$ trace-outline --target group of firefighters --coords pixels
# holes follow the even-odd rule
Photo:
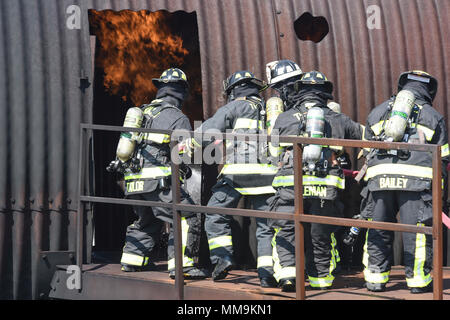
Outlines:
[[[317,71],[303,72],[298,64],[289,60],[279,60],[266,64],[267,82],[256,78],[252,72],[244,70],[233,73],[222,83],[227,103],[195,130],[196,134],[179,142],[177,153],[190,158],[197,150],[221,142],[200,134],[209,130],[248,134],[385,141],[441,145],[442,168],[446,168],[449,156],[445,118],[431,106],[437,90],[437,80],[424,71],[410,71],[400,74],[397,93],[371,111],[364,125],[356,123],[340,111],[339,104],[332,101],[333,85],[323,73]],[[394,222],[398,212],[401,223],[422,226],[432,225],[432,159],[430,153],[402,150],[363,149],[361,153],[366,159],[358,177],[362,186],[360,215],[365,220]],[[207,205],[211,207],[236,208],[244,195],[254,210],[294,213],[294,168],[293,145],[289,143],[263,143],[247,140],[224,140],[226,152],[224,164]],[[124,173],[126,198],[170,203],[172,199],[170,134],[125,132],[120,136],[115,159],[107,169]],[[185,278],[200,279],[211,277],[213,281],[224,279],[235,265],[231,227],[232,215],[205,214],[204,227],[199,213],[182,212],[182,238],[183,272]],[[344,206],[340,197],[345,187],[345,177],[340,161],[345,151],[341,146],[303,145],[303,204],[305,213],[320,216],[344,217]],[[285,292],[295,291],[295,229],[293,221],[263,218],[256,218],[257,269],[261,287],[278,287]],[[155,99],[148,104],[128,109],[123,127],[193,131],[189,119],[180,109],[188,94],[188,81],[184,72],[177,68],[169,68],[153,81],[158,90]],[[156,246],[163,222],[173,223],[171,208],[133,206],[138,219],[128,227],[121,260],[122,270],[126,272],[152,270],[155,266],[148,256]],[[339,254],[337,250],[335,234],[337,226],[305,222],[305,267],[310,287],[316,289],[330,289],[338,271]],[[378,292],[385,290],[393,260],[393,231],[368,229],[365,238],[363,259],[365,283],[368,290]],[[428,234],[402,233],[406,282],[412,293],[429,292],[432,288],[432,242]],[[203,226],[207,234],[212,270],[201,269],[195,262]],[[175,278],[173,231],[171,227],[168,244],[168,266],[170,278]],[[182,185],[181,204],[194,204],[193,197]],[[260,93],[269,86],[278,94],[265,101]],[[443,196],[447,194],[446,170],[442,171]]]

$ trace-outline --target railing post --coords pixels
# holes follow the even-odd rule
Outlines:
[[[180,203],[181,196],[180,195],[180,191],[181,183],[180,185],[179,165],[172,161],[171,164],[171,179],[172,201],[173,223],[172,225],[174,238],[175,269],[175,284],[176,296],[178,300],[184,300],[184,284],[183,265],[182,240],[181,211],[176,210],[175,206]],[[177,146],[177,140],[171,140],[170,147],[171,153]]]
[[[304,243],[304,228],[303,223],[296,219],[295,222],[295,254],[296,276],[296,299],[303,300],[306,298],[305,293],[305,274]],[[303,209],[303,186],[302,181],[302,146],[298,143],[294,143],[293,146],[294,168],[294,191],[295,197],[294,201],[295,207],[295,214],[297,218],[304,214]]]
[[[432,163],[433,171],[432,192],[433,216],[432,228],[433,228],[433,282],[433,300],[443,300],[443,250],[442,227],[442,173],[441,150],[440,146],[436,146],[432,153]]]
[[[81,274],[82,274],[83,254],[83,248],[84,244],[83,240],[84,232],[84,202],[81,201],[81,198],[84,194],[84,184],[86,160],[85,157],[85,149],[84,145],[85,141],[85,129],[82,123],[80,127],[79,146],[79,156],[78,187],[78,208],[76,222],[77,235],[76,238],[76,261],[79,268]],[[80,279],[80,291],[82,287],[82,276]]]

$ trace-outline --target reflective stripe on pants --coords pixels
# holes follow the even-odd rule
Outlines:
[[[194,266],[194,262],[192,258],[185,255],[186,248],[187,244],[187,239],[189,230],[189,226],[187,222],[185,217],[181,217],[182,237],[182,249],[183,263],[183,267],[187,267]],[[168,270],[171,271],[169,270],[175,269],[175,258],[171,258],[168,262]]]

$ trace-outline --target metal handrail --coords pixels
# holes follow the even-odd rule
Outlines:
[[[231,208],[222,208],[182,204],[180,202],[180,188],[179,165],[172,161],[171,165],[172,193],[172,203],[88,196],[83,194],[86,165],[86,156],[85,131],[90,130],[125,132],[147,132],[160,133],[172,135],[172,130],[163,130],[87,124],[81,123],[80,128],[79,181],[79,190],[77,220],[77,243],[76,250],[77,264],[82,271],[83,249],[83,227],[84,203],[104,203],[167,207],[172,207],[173,213],[174,242],[175,252],[175,292],[177,299],[184,299],[184,278],[182,270],[181,221],[181,211],[267,218],[295,221],[295,234],[296,244],[295,248],[296,270],[296,298],[302,300],[306,298],[305,293],[304,246],[304,234],[303,223],[316,223],[345,226],[354,226],[362,228],[388,230],[401,232],[422,233],[432,235],[433,241],[433,300],[443,300],[443,281],[442,268],[443,264],[442,209],[442,202],[441,175],[442,169],[440,145],[403,143],[321,138],[312,138],[288,136],[275,136],[278,142],[293,143],[294,159],[294,178],[295,210],[294,214],[278,212]],[[433,221],[431,227],[418,226],[388,222],[378,222],[304,214],[303,205],[302,180],[302,151],[301,144],[314,144],[364,148],[387,149],[402,149],[428,152],[432,152],[432,168],[433,172],[432,189]],[[271,142],[275,137],[264,135],[228,133],[214,133],[215,138],[229,139],[234,137],[258,139],[264,137],[265,141]],[[177,140],[171,139],[170,145],[172,150],[178,144]],[[189,132],[192,136],[195,132]]]

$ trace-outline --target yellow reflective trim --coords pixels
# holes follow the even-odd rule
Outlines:
[[[275,189],[271,186],[265,186],[261,187],[255,187],[239,188],[235,188],[236,192],[237,191],[243,195],[249,195],[268,194],[275,193]]]
[[[337,246],[337,241],[333,232],[331,235],[331,237],[332,243],[331,241],[332,247],[332,253],[335,258],[336,263],[339,262],[340,262],[340,257],[339,252],[336,246]],[[334,270],[334,268],[330,271],[330,272]]]
[[[388,271],[381,273],[377,273],[373,272],[366,268],[364,270],[364,277],[367,282],[374,283],[387,283],[389,279],[390,271]]]
[[[187,267],[195,265],[193,259],[187,256],[185,256],[185,251],[187,244],[187,240],[189,229],[189,225],[186,219],[186,217],[182,217],[181,220],[182,241],[182,247],[183,263],[183,267]],[[175,267],[175,259],[173,258],[168,261],[168,270],[174,269]]]
[[[198,148],[202,146],[201,144],[197,142],[194,138],[190,138],[189,141],[192,147],[194,147]]]
[[[272,243],[273,251],[272,249],[273,268],[274,272],[273,276],[277,281],[278,283],[281,279],[288,278],[295,278],[296,276],[296,271],[295,266],[289,267],[283,267],[281,266],[277,250],[276,249],[276,237],[281,228],[275,228],[275,232],[273,237],[272,239]]]
[[[417,127],[417,129],[420,129],[424,134],[427,141],[431,141],[434,135],[435,131],[423,125],[418,124]],[[412,123],[412,127],[414,127],[417,125],[413,124]]]
[[[266,267],[273,267],[273,261],[272,256],[261,256],[257,258],[257,268]]]
[[[367,249],[368,241],[367,242],[368,238],[369,229],[367,229],[365,238],[365,242],[363,248],[363,257],[362,262],[366,269],[367,267],[368,269],[368,253]],[[370,221],[374,220],[371,218],[366,219],[369,221]]]
[[[291,143],[284,142],[280,142],[279,145],[281,147],[289,147],[294,145]]]
[[[271,144],[273,143],[269,143],[269,151],[270,155],[274,157],[278,157],[282,152],[283,148],[281,146],[277,147],[275,147]]]
[[[150,141],[161,144],[164,143],[169,143],[171,139],[170,140],[170,135],[158,133],[147,133],[145,134],[144,135],[144,139]]]
[[[406,278],[406,280],[408,287],[424,287],[428,285],[432,281],[431,274],[424,275],[424,267],[426,260],[426,238],[425,234],[417,233],[416,235],[416,239],[415,258],[414,263],[413,278]],[[417,226],[424,226],[424,223],[417,223]]]
[[[294,266],[291,266],[287,267],[282,267],[274,273],[274,276],[277,281],[288,278],[295,278],[296,276],[296,267]]]
[[[337,151],[341,151],[345,148],[342,146],[328,146],[324,145],[321,147],[328,147],[330,149]]]
[[[255,129],[257,128],[262,129],[263,127],[263,122],[259,120],[252,119],[246,118],[238,118],[235,123],[234,128],[235,129]]]
[[[194,261],[193,259],[186,256],[183,256],[183,267],[190,267],[194,266]],[[175,269],[175,259],[173,258],[168,261],[168,270],[172,270]]]
[[[286,176],[276,176],[273,181],[272,186],[274,187],[289,186],[293,186],[294,184],[294,177],[293,175],[290,175]]]
[[[382,273],[375,273],[370,271],[369,268],[369,256],[367,248],[368,244],[368,237],[369,229],[367,229],[365,241],[363,248],[363,257],[362,261],[365,268],[364,269],[364,277],[367,282],[376,283],[387,283],[389,279],[389,277],[390,271],[389,271]],[[373,221],[373,219],[369,217],[368,221]]]
[[[239,174],[253,174],[272,175],[276,174],[278,169],[274,166],[269,164],[260,164],[250,163],[248,164],[225,164],[222,169],[220,174],[238,175]]]
[[[279,281],[279,279],[277,276],[279,273],[281,269],[281,265],[279,259],[277,250],[276,245],[276,237],[281,228],[274,228],[274,235],[271,241],[272,247],[272,251],[273,267],[274,273],[273,275],[276,280]]]
[[[329,186],[336,187],[340,189],[345,189],[345,180],[339,177],[331,175],[327,175],[326,177],[319,177],[307,175],[303,175],[303,185],[324,185]],[[273,187],[290,186],[294,185],[294,175],[289,175],[287,176],[276,176],[273,181],[272,185]]]
[[[433,175],[432,168],[413,165],[402,164],[390,163],[380,164],[368,168],[366,173],[365,180],[381,175],[389,175],[387,174],[396,175],[402,175],[415,177],[426,178],[432,179]]]
[[[303,175],[303,184],[306,185],[325,185],[332,186],[336,187],[340,189],[345,189],[345,180],[337,176],[329,175],[325,177],[319,177],[307,175]]]
[[[360,124],[360,126],[362,130],[362,140],[367,140],[363,137],[365,137],[365,133],[366,127],[364,125]]]
[[[221,236],[219,237],[213,238],[209,240],[208,239],[209,249],[212,250],[221,247],[232,246],[232,236]]]
[[[449,145],[448,143],[442,146],[441,147],[441,157],[445,157],[449,155],[450,154],[449,149]]]
[[[171,167],[152,167],[148,168],[142,168],[140,172],[138,174],[130,173],[126,173],[125,176],[125,180],[143,179],[154,178],[171,175]]]
[[[140,255],[123,252],[122,255],[121,259],[121,263],[124,264],[136,266],[142,266],[147,265],[148,261],[148,257],[140,256]]]
[[[318,287],[322,288],[325,287],[329,287],[332,285],[333,281],[336,278],[332,275],[330,274],[325,277],[319,277],[319,278],[308,276],[310,286],[313,287]]]
[[[379,121],[379,122],[371,126],[371,128],[375,135],[377,136],[381,133],[383,129],[384,121]]]

